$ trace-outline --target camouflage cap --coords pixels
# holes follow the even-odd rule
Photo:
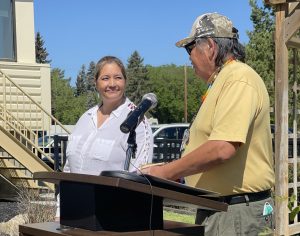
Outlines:
[[[207,13],[197,17],[192,27],[190,35],[188,37],[181,40],[176,43],[177,48],[178,47],[183,47],[191,42],[197,38],[204,37],[211,37],[234,38],[238,38],[238,31],[235,27],[234,29],[232,22],[225,16],[221,15],[217,13]]]

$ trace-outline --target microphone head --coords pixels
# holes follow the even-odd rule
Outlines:
[[[147,93],[149,94],[145,94],[142,98],[142,100],[146,100],[144,99],[150,100],[151,104],[152,104],[150,108],[151,109],[155,108],[157,105],[157,101],[158,103],[156,95],[153,93]]]

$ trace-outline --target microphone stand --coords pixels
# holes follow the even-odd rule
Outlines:
[[[136,142],[136,136],[135,127],[131,132],[130,130],[129,136],[127,141],[128,147],[126,153],[126,157],[124,166],[124,170],[127,171],[129,170],[130,161],[131,159],[135,159],[137,145]]]

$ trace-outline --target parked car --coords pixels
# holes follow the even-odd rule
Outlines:
[[[189,124],[187,123],[173,123],[171,124],[165,124],[153,125],[151,126],[153,134],[154,142],[153,158],[152,161],[153,163],[162,162],[169,162],[173,160],[178,159],[180,156],[180,148],[184,132],[189,126]]]

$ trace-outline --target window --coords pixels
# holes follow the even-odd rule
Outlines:
[[[0,0],[0,60],[13,60],[15,59],[14,38],[14,23],[13,4],[13,0]]]
[[[157,138],[166,139],[178,139],[177,134],[177,128],[175,127],[170,127],[172,128],[167,128],[163,129],[158,133]]]
[[[178,127],[178,139],[183,139],[183,137],[185,130],[189,127]]]

